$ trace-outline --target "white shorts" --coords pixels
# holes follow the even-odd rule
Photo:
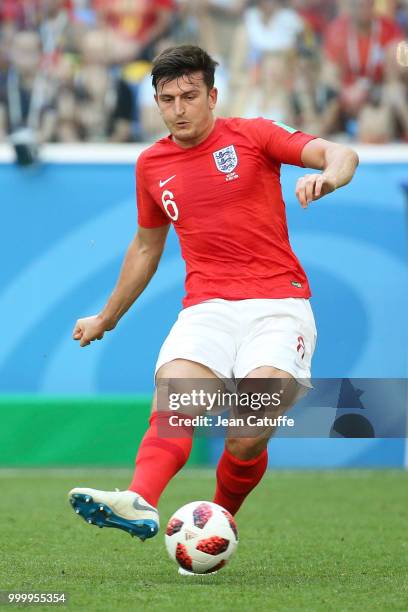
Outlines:
[[[271,366],[287,372],[297,379],[303,379],[306,386],[310,386],[308,380],[311,376],[311,361],[315,346],[317,333],[313,313],[308,299],[296,298],[274,299],[250,299],[233,301],[216,298],[209,300],[182,310],[161,348],[156,365],[155,374],[161,366],[175,359],[186,359],[202,364],[210,369],[220,378],[239,379],[246,377],[253,369],[262,366]]]

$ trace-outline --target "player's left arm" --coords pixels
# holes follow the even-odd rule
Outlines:
[[[305,167],[324,171],[316,174],[306,174],[298,180],[296,187],[296,195],[302,207],[306,209],[311,202],[317,200],[343,186],[348,184],[352,179],[359,163],[359,159],[357,153],[351,148],[345,145],[338,144],[319,138],[309,141],[304,147],[301,156],[302,162]]]

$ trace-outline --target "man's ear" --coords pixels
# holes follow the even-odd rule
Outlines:
[[[215,107],[217,102],[218,96],[218,92],[217,88],[214,87],[210,90],[209,95],[209,108],[213,111]]]

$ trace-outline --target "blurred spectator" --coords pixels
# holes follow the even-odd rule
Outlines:
[[[336,15],[336,0],[292,0],[291,5],[303,19],[307,25],[318,38],[320,40],[323,36],[325,29],[328,24]]]
[[[1,41],[2,45],[5,49],[9,49],[12,43],[13,38],[16,32],[22,30],[28,30],[32,31],[36,30],[40,22],[39,13],[39,4],[41,0],[0,0],[0,11]]]
[[[291,101],[293,106],[293,122],[296,127],[307,133],[318,134],[323,138],[340,131],[338,119],[338,105],[339,93],[337,89],[325,82],[322,76],[321,60],[319,54],[308,54],[304,53],[298,60],[295,83]]]
[[[390,19],[395,19],[397,0],[375,0],[374,4],[375,12],[377,16],[384,16]]]
[[[41,41],[37,32],[31,31],[21,31],[14,35],[10,52],[10,64],[8,70],[3,75],[0,85],[0,136],[4,139],[7,134],[15,133],[23,128],[29,128],[35,135],[36,142],[43,142],[51,139],[55,125],[55,112],[52,101],[52,92],[46,79],[40,70],[41,64]]]
[[[262,116],[266,118],[279,120],[288,123],[293,123],[292,105],[290,99],[293,83],[293,73],[294,67],[293,58],[283,58],[273,53],[264,53],[257,64],[255,69],[251,72],[249,84],[244,83],[241,91],[237,97],[232,100],[233,116],[237,114],[246,117],[253,117]]]
[[[299,41],[304,30],[304,23],[294,9],[286,7],[282,0],[257,0],[254,5],[246,10],[244,14],[245,32],[239,46],[239,50],[232,66],[232,114],[251,116],[261,115],[285,121],[291,122],[291,109],[290,98],[293,85],[293,78]],[[238,64],[238,57],[247,59],[249,70],[244,71],[243,66]]]
[[[304,31],[304,22],[299,16],[297,12],[290,8],[286,7],[282,0],[257,0],[254,6],[246,10],[244,17],[249,40],[250,50],[255,58],[259,57],[261,53],[267,52],[271,52],[279,54],[284,54],[292,52],[296,47],[297,42],[299,35]]]
[[[194,3],[197,5],[198,27],[198,39],[201,45],[209,51],[224,66],[228,68],[231,55],[235,50],[234,40],[237,28],[242,24],[243,11],[247,4],[247,0],[202,0]]]
[[[358,116],[365,111],[364,106],[377,109],[378,117],[377,125],[373,125],[373,134],[371,139],[368,124],[365,120],[364,138],[368,141],[376,142],[380,139],[379,124],[383,124],[381,139],[389,139],[392,135],[386,136],[389,126],[388,111],[381,106],[385,103],[381,87],[390,77],[390,71],[395,70],[395,43],[403,38],[403,33],[395,21],[375,14],[375,0],[347,0],[348,14],[340,16],[331,23],[327,29],[324,46],[327,63],[325,74],[333,77],[341,91],[339,111],[348,132],[353,136],[358,130]]]
[[[164,36],[170,31],[176,6],[174,0],[92,0],[98,17],[100,26],[106,29],[112,54],[111,61],[115,63],[128,62],[137,59],[152,59],[154,45],[157,40]]]
[[[396,45],[408,32],[408,0],[0,0],[0,139],[24,126],[31,126],[39,139],[63,142],[90,141],[124,142],[146,138],[150,140],[164,132],[154,101],[150,75],[150,63],[155,54],[167,46],[187,42],[204,46],[220,63],[216,78],[220,93],[218,114],[250,116],[261,115],[286,122],[306,131],[330,137],[358,138],[365,142],[379,143],[402,138],[408,140],[408,72],[403,48],[396,61]]]
[[[200,34],[200,30],[202,26],[202,17],[205,12],[206,0],[176,0],[176,5],[175,18],[171,33],[171,37],[175,44],[202,44]]]
[[[91,28],[96,27],[96,23],[97,17],[96,12],[92,5],[92,0],[72,0],[70,3],[70,10],[72,22],[78,25],[85,26]]]
[[[404,33],[406,38],[408,37],[408,0],[400,0],[397,4],[396,15],[396,19],[400,27]]]
[[[0,7],[0,21],[10,26],[11,25],[15,30],[32,29],[36,29],[40,23],[40,8],[43,0],[2,0]]]
[[[125,142],[131,140],[132,132],[133,104],[132,93],[128,84],[120,75],[116,79],[113,72],[108,68],[108,60],[111,56],[109,45],[109,40],[103,30],[90,30],[84,35],[81,45],[81,65],[75,69],[69,61],[63,65],[63,70],[58,71],[61,84],[57,106],[58,117],[57,140],[64,142],[81,141],[98,141],[109,140],[113,142]]]
[[[48,60],[52,61],[54,54],[59,51],[68,47],[68,42],[70,19],[69,13],[67,9],[65,0],[42,0],[40,7],[40,15],[41,17],[38,29],[41,37],[43,49],[43,53]]]

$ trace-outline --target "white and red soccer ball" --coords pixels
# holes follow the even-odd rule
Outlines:
[[[165,541],[169,556],[185,570],[200,574],[215,572],[224,567],[236,549],[238,542],[238,533],[234,518],[228,511],[213,502],[197,501],[187,504],[176,511],[170,519],[166,528]]]

